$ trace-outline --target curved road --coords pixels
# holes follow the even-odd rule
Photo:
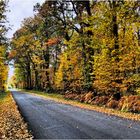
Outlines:
[[[140,122],[131,121],[126,119],[123,119],[118,117],[105,115],[105,114],[94,111],[83,109],[69,105],[58,103],[54,101],[50,100],[44,99],[41,97],[15,91],[12,91],[13,96],[18,105],[22,115],[27,122],[33,134],[35,139],[103,139],[123,139],[140,139]]]

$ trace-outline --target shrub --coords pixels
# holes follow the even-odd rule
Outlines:
[[[140,96],[136,95],[132,95],[130,96],[126,96],[122,97],[120,101],[119,102],[118,108],[123,111],[133,112],[136,113],[140,113]]]
[[[114,109],[118,107],[118,104],[119,102],[115,100],[112,100],[108,102],[106,106],[110,108],[114,108]]]
[[[69,99],[73,99],[78,95],[74,94],[67,94],[63,96],[65,97],[63,98]]]
[[[96,97],[96,98],[93,102],[92,100],[92,104],[97,105],[104,105],[108,102],[109,98],[108,96],[98,96],[100,97]]]
[[[89,103],[92,99],[93,98],[93,94],[94,93],[91,92],[87,93],[84,97],[85,103]]]

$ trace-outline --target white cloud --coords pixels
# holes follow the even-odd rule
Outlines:
[[[20,28],[21,23],[23,20],[23,19],[34,15],[33,8],[33,6],[37,3],[43,4],[42,3],[46,0],[9,0],[8,9],[9,10],[11,11],[9,12],[7,12],[7,18],[9,22],[10,25],[12,25],[12,30],[9,31],[7,35],[8,37],[12,37],[12,34],[19,28]]]

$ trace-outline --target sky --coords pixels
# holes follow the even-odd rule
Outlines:
[[[12,29],[8,31],[7,36],[9,38],[11,38],[13,34],[14,32],[15,34],[15,31],[19,29],[24,18],[26,18],[30,17],[34,15],[33,8],[33,6],[37,3],[43,4],[42,3],[46,0],[9,0],[9,1],[8,5],[7,10],[10,10],[10,12],[7,12],[7,19],[9,23],[7,24],[10,24]],[[14,69],[12,66],[8,66],[10,67],[9,74],[9,78],[13,75]]]

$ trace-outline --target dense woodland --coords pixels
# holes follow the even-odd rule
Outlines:
[[[0,1],[0,91],[4,91],[6,87],[7,78],[8,72],[8,66],[6,61],[7,55],[7,50],[8,46],[6,45],[8,45],[6,36],[7,28],[5,27],[6,17],[5,15],[7,2],[5,1]]]
[[[82,94],[89,93],[88,96],[95,105],[94,99],[98,98],[99,104],[105,104],[109,102],[109,106],[116,106],[119,100],[123,99],[123,97],[129,96],[134,101],[135,107],[132,111],[140,110],[140,102],[139,98],[140,92],[140,0],[104,0],[106,1],[92,0],[79,1],[71,0],[67,1],[63,0],[58,0],[56,1],[47,1],[42,5],[36,4],[34,7],[35,16],[23,20],[21,28],[15,32],[13,36],[9,50],[10,50],[8,59],[14,61],[15,73],[12,84],[18,88],[39,90],[49,92],[59,92],[67,95],[71,93],[75,99],[77,96]]]

